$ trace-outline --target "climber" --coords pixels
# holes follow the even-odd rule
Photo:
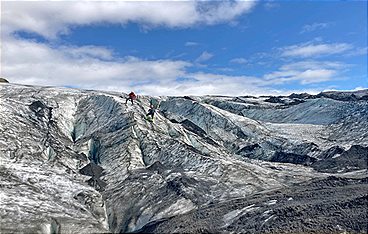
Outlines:
[[[134,101],[137,97],[134,92],[130,92],[128,96],[130,96],[126,99],[126,103],[125,103],[126,105],[128,101],[131,100],[132,105],[133,103],[133,99]]]
[[[159,105],[159,101],[157,99],[153,98],[151,98],[150,101],[150,108],[157,109]]]
[[[157,99],[153,98],[151,98],[150,101],[150,109],[149,109],[147,114],[146,115],[146,119],[149,121],[153,121],[154,115],[156,111],[156,110],[159,106],[159,101]],[[150,116],[151,118],[148,117]]]
[[[148,113],[146,115],[146,119],[149,121],[153,122],[154,115],[156,110],[154,108],[150,108],[148,111]],[[149,118],[150,115],[151,118]]]

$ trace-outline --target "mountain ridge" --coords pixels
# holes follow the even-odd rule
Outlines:
[[[344,195],[343,203],[364,196],[368,142],[368,104],[364,97],[368,94],[368,89],[354,93],[329,93],[313,96],[293,95],[271,99],[267,97],[212,97],[208,96],[160,97],[161,105],[153,123],[147,122],[144,117],[149,107],[149,96],[142,96],[132,105],[120,97],[121,93],[48,87],[37,87],[8,84],[1,84],[0,146],[3,188],[1,205],[2,209],[1,231],[43,230],[58,227],[59,232],[135,232],[139,231],[166,232],[182,232],[201,231],[190,227],[202,221],[205,227],[214,226],[210,231],[240,231],[245,227],[228,225],[229,219],[234,223],[247,221],[240,218],[247,214],[248,204],[242,203],[243,208],[226,213],[219,206],[225,202],[230,210],[233,199],[244,199],[260,192],[295,188],[294,198],[303,187],[294,185],[310,181],[337,180],[333,178],[352,178],[345,186],[331,186],[325,189]],[[282,217],[280,213],[253,214],[257,221],[267,224],[249,230],[260,232],[281,230],[279,224],[287,224],[291,232],[305,232],[321,228],[326,231],[362,231],[365,227],[362,218],[354,216],[358,226],[341,226],[338,221],[322,219],[326,223],[296,226],[299,221]],[[223,215],[222,221],[210,215],[208,219],[185,219],[187,223],[183,228],[174,225],[188,213],[195,214],[210,205]],[[355,197],[350,197],[346,190],[352,189],[357,192]],[[27,202],[36,205],[37,209],[26,206]],[[309,199],[301,195],[300,204]],[[340,206],[349,214],[354,211]],[[177,217],[173,222],[167,221],[169,217]],[[262,199],[273,200],[271,194]],[[361,208],[364,204],[358,202],[354,205]],[[336,202],[336,197],[332,197],[328,202]],[[151,225],[160,220],[166,220],[157,225]],[[333,214],[326,211],[325,218]],[[20,182],[23,186],[14,186]]]

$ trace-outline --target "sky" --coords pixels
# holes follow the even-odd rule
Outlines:
[[[160,95],[282,95],[301,92],[317,93],[328,90],[356,90],[368,87],[367,63],[367,1],[1,1],[1,76],[13,83],[48,86],[54,86],[127,92],[134,91],[139,94]]]

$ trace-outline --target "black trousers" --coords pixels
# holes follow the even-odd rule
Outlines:
[[[149,116],[151,116],[152,120],[154,117],[154,113],[156,112],[152,111],[150,111],[146,114],[147,118]]]

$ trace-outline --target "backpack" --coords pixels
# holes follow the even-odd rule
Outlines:
[[[157,99],[151,98],[150,100],[150,104],[151,108],[156,109],[157,109],[159,105],[159,101]]]

